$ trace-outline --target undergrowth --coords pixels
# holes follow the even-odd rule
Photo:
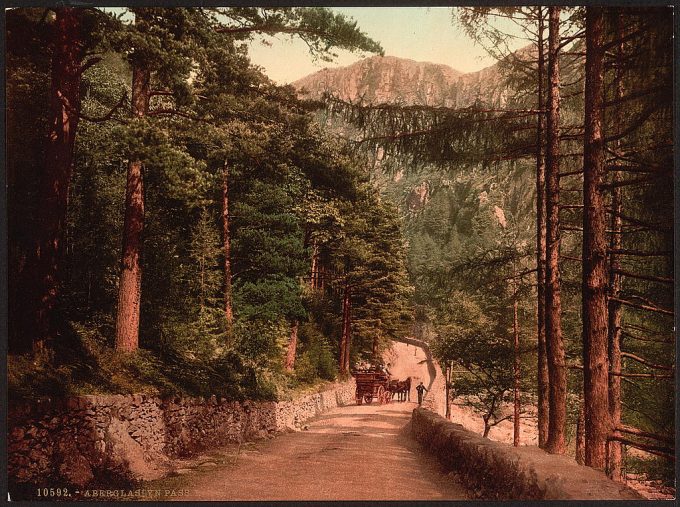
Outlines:
[[[282,368],[276,369],[267,368],[244,356],[235,349],[226,349],[214,357],[201,357],[164,344],[159,350],[140,349],[133,353],[121,354],[114,351],[109,342],[95,327],[74,324],[54,347],[54,360],[50,362],[20,355],[8,355],[8,389],[10,399],[15,400],[90,394],[123,394],[142,393],[161,396],[181,395],[196,396],[220,396],[233,400],[267,400],[288,399],[301,393],[314,391],[334,380],[336,371],[332,363],[332,355],[319,337],[309,340],[310,346],[301,348],[299,361],[300,369],[294,373],[284,372]]]

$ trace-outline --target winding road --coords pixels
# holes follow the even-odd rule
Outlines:
[[[374,404],[342,407],[329,412],[309,424],[306,430],[282,435],[270,440],[262,441],[247,446],[241,451],[233,464],[223,464],[182,476],[182,484],[168,484],[172,479],[157,482],[154,486],[163,489],[169,487],[187,489],[189,494],[177,500],[443,500],[466,499],[465,490],[450,477],[443,473],[435,459],[421,450],[418,444],[410,436],[410,415],[415,403],[394,403],[381,406]]]
[[[150,488],[184,490],[185,494],[176,500],[213,500],[217,501],[280,500],[459,500],[467,498],[464,488],[442,470],[435,458],[423,451],[410,435],[411,412],[417,404],[392,402],[386,405],[350,405],[332,410],[308,423],[304,430],[280,435],[272,439],[248,443],[237,449],[226,449],[214,452],[199,464],[182,471],[181,475],[152,482]],[[421,380],[432,389],[426,396],[425,405],[434,404],[435,396],[433,369],[424,350],[412,344],[396,343],[385,357],[394,378],[413,377],[411,400],[415,400],[415,386]]]

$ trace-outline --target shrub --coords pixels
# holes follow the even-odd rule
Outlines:
[[[330,342],[327,337],[322,334],[316,325],[311,323],[301,326],[300,333],[301,354],[296,364],[296,376],[301,382],[312,383],[317,379],[332,380],[336,378],[337,372],[337,366]]]

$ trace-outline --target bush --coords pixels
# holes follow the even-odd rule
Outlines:
[[[121,394],[144,393],[155,395],[223,396],[232,400],[255,399],[274,399],[277,391],[275,384],[267,374],[258,369],[255,362],[244,357],[237,351],[225,348],[218,356],[197,356],[167,343],[159,350],[140,349],[131,354],[119,354],[113,350],[94,324],[80,325],[73,325],[69,332],[55,347],[55,360],[53,364],[35,361],[29,356],[8,356],[9,395],[12,400],[40,398],[46,396],[63,396],[83,394]]]
[[[296,363],[296,376],[299,381],[307,383],[311,383],[318,379],[329,380],[335,379],[337,375],[337,366],[330,342],[312,322],[301,326],[300,333],[300,348],[301,354]]]
[[[644,474],[648,480],[659,481],[665,486],[675,486],[675,481],[674,462],[660,457],[650,457],[646,459],[629,454],[625,458],[625,467],[628,472],[640,473]]]

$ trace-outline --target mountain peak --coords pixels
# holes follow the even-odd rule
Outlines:
[[[318,99],[326,92],[334,94],[343,100],[352,101],[362,100],[367,103],[395,103],[453,107],[465,106],[474,101],[485,86],[481,81],[497,81],[492,77],[496,74],[494,66],[478,72],[465,74],[447,65],[428,62],[423,62],[392,56],[371,56],[345,67],[323,69],[298,80],[292,84],[307,98]]]

